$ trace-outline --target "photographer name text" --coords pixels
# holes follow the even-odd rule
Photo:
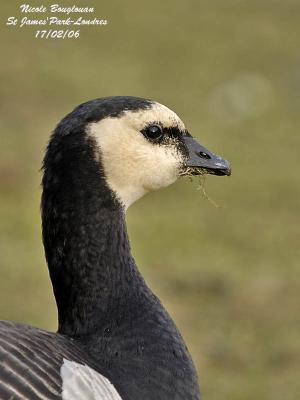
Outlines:
[[[22,4],[19,8],[22,17],[8,16],[6,23],[7,26],[23,28],[24,27],[38,27],[34,34],[35,38],[46,39],[68,39],[80,37],[80,27],[85,26],[93,26],[104,27],[108,25],[108,20],[104,18],[94,17],[95,7],[79,7],[75,5],[66,7],[58,4],[53,4],[49,6],[42,5],[33,7],[28,4]],[[31,17],[31,14],[38,14],[38,16]],[[58,31],[57,27],[61,28]]]

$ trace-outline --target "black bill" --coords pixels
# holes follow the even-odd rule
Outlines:
[[[198,143],[193,137],[189,136],[185,136],[184,139],[185,144],[188,151],[188,156],[185,165],[185,167],[193,171],[194,168],[195,174],[201,173],[200,171],[216,175],[226,175],[231,176],[231,170],[229,162],[219,156],[214,154]]]

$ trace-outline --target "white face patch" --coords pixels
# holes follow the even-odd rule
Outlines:
[[[118,118],[108,117],[96,123],[91,123],[88,128],[88,134],[94,138],[99,147],[99,151],[107,182],[109,186],[114,192],[126,209],[135,201],[148,192],[165,187],[176,181],[179,175],[180,169],[183,162],[183,156],[178,150],[175,143],[161,145],[153,143],[146,139],[141,132],[145,127],[152,123],[159,123],[165,128],[177,127],[181,130],[185,130],[184,124],[175,113],[166,107],[158,103],[153,103],[152,107],[148,109],[139,111],[127,111]]]
[[[108,379],[88,366],[64,359],[64,363],[62,365],[60,370],[62,381],[62,400],[122,400],[120,396]]]

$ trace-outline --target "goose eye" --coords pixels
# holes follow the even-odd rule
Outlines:
[[[143,134],[150,140],[156,142],[163,138],[163,130],[161,126],[159,125],[149,125],[143,132]]]

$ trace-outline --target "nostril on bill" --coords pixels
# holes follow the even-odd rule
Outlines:
[[[198,152],[195,153],[202,158],[207,159],[211,159],[211,156],[208,154],[202,151]]]

